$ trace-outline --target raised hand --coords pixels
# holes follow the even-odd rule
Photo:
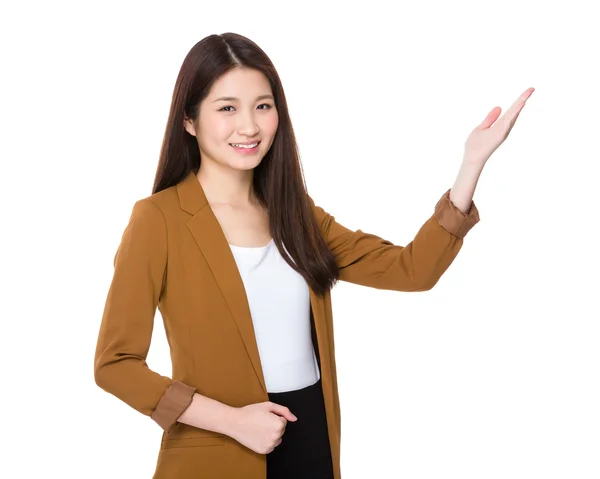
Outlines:
[[[502,109],[498,106],[494,107],[488,114],[481,124],[478,125],[470,134],[465,144],[465,149],[464,158],[465,162],[482,167],[492,154],[507,138],[527,100],[533,92],[535,88],[528,88],[524,93],[520,95],[508,110],[499,118]]]

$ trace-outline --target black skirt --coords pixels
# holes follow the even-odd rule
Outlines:
[[[288,421],[281,442],[271,453],[267,454],[267,479],[334,479],[321,380],[320,378],[315,384],[298,390],[267,394],[270,401],[287,407],[298,418],[296,422]]]

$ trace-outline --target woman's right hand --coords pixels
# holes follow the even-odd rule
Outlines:
[[[296,422],[297,417],[293,415],[287,407],[270,402],[262,402],[233,409],[232,425],[228,435],[243,445],[260,454],[268,454],[274,450],[281,442],[288,421]]]

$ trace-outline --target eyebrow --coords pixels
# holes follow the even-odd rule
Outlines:
[[[235,97],[220,97],[213,101],[214,104],[214,102],[223,101],[231,101],[236,102],[234,101],[239,101],[239,98]],[[256,101],[264,99],[269,99],[274,100],[273,96],[269,94],[265,94],[267,95],[262,95],[256,98]]]

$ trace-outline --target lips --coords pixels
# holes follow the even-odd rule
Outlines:
[[[249,155],[254,155],[260,151],[259,148],[260,140],[259,142],[255,142],[257,146],[251,147],[234,146],[234,144],[230,144],[234,150],[237,154],[246,156]],[[253,143],[243,143],[245,144],[249,144],[251,145]]]
[[[257,147],[259,143],[260,144],[261,141],[259,140],[260,141],[244,142],[238,142],[230,143],[230,146],[239,145],[246,145],[244,146],[251,145],[257,143]]]

